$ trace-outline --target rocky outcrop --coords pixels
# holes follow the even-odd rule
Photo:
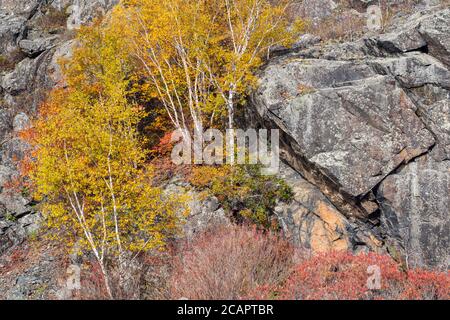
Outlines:
[[[401,52],[403,53],[417,50],[426,51],[431,55],[441,61],[448,66],[450,66],[450,27],[448,23],[450,13],[447,9],[433,14],[427,14],[427,11],[418,13],[408,18],[409,22],[398,30],[380,37],[378,41],[385,49],[392,53]]]
[[[186,194],[188,202],[189,215],[187,217],[181,216],[182,232],[181,236],[189,240],[193,239],[195,235],[207,230],[211,228],[231,224],[231,217],[225,211],[216,197],[212,196],[205,196],[205,195],[195,191],[192,186],[184,181],[184,179],[178,177],[174,177],[163,187],[165,192],[168,194]]]
[[[291,146],[303,157],[307,163],[317,168],[332,181],[341,192],[356,198],[366,194],[396,167],[427,151],[435,142],[431,133],[426,130],[425,126],[415,114],[414,105],[403,90],[397,85],[393,77],[377,75],[368,65],[350,62],[303,59],[299,61],[292,61],[282,70],[273,65],[266,69],[268,82],[263,83],[255,100],[257,106],[268,106],[264,110],[260,108],[260,113],[269,118],[293,138]]]
[[[0,54],[11,51],[13,51],[16,46],[16,42],[17,38],[21,36],[25,29],[26,18],[21,16],[17,16],[0,11]]]
[[[94,0],[96,1],[88,0],[56,0],[53,4],[56,8],[61,9],[65,8],[70,14],[68,19],[67,24],[68,29],[76,29],[82,25],[90,23],[96,16],[100,16],[105,14],[112,7],[120,1],[118,0]]]
[[[279,57],[271,61],[262,71],[259,87],[251,100],[263,126],[281,129],[283,158],[309,183],[313,185],[339,214],[333,214],[334,219],[342,215],[344,223],[339,221],[340,231],[349,229],[341,227],[353,221],[362,222],[384,248],[410,265],[448,268],[449,201],[448,168],[450,76],[448,61],[450,40],[450,9],[414,14],[404,26],[397,26],[396,31],[379,36],[367,37],[355,42],[316,46]],[[297,215],[296,222],[291,213],[294,227],[311,223],[307,215]],[[339,236],[348,242],[354,234],[347,230]],[[315,232],[303,233],[296,227],[301,242]],[[326,223],[314,206],[307,209],[320,218],[322,224]],[[380,234],[374,233],[373,224],[379,226]],[[329,239],[336,238],[334,233]]]
[[[41,53],[54,47],[56,42],[59,40],[59,36],[49,36],[51,37],[44,38],[40,38],[32,40],[27,39],[19,41],[19,46],[22,51],[29,56],[32,57],[39,55]]]
[[[68,274],[66,273],[67,267],[67,253],[57,247],[48,244],[43,241],[39,243],[35,242],[25,242],[16,246],[13,250],[4,255],[0,256],[0,289],[0,299],[17,300],[43,300],[64,299],[71,298],[71,296],[64,296]]]

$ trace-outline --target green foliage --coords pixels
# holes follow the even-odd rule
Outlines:
[[[6,212],[5,219],[6,221],[13,222],[17,221],[17,218],[15,216],[8,212],[7,214]]]
[[[193,170],[190,181],[193,186],[204,191],[208,194],[217,197],[227,211],[229,211],[236,215],[238,219],[248,220],[259,225],[266,227],[271,227],[270,222],[270,216],[278,200],[287,202],[291,200],[293,195],[291,188],[281,179],[271,176],[265,176],[260,174],[260,167],[255,165],[240,165],[232,166],[226,165],[218,167],[213,167],[205,166],[197,167]]]
[[[39,238],[39,231],[37,230],[33,230],[29,233],[28,238],[31,242],[37,241]]]

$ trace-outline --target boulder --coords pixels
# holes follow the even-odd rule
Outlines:
[[[183,225],[183,233],[187,239],[191,239],[198,233],[208,230],[208,229],[230,224],[230,220],[223,208],[220,207],[218,200],[214,197],[202,199],[201,195],[191,192],[190,194],[192,198],[189,204],[190,213]]]
[[[24,32],[27,19],[21,16],[18,16],[6,13],[0,10],[0,55],[4,55],[9,52],[14,50],[16,46],[17,40]]]
[[[17,95],[26,90],[31,88],[33,82],[36,69],[37,65],[35,60],[27,58],[17,64],[15,70],[5,75],[2,80],[1,87],[8,93],[12,95]]]
[[[259,89],[255,96],[256,106],[261,117],[268,119],[292,139],[293,146],[299,157],[334,182],[340,191],[353,197],[362,197],[402,163],[407,162],[428,150],[435,142],[433,137],[415,113],[416,107],[391,76],[376,76],[367,65],[319,60],[306,60],[298,61],[294,59],[270,66],[264,71]]]
[[[59,36],[51,36],[53,37],[43,38],[39,38],[31,40],[26,39],[19,41],[19,46],[22,51],[29,56],[33,57],[38,55],[41,53],[54,47],[59,38]]]
[[[167,194],[186,194],[188,198],[188,206],[189,212],[188,216],[180,216],[181,220],[182,236],[189,240],[193,238],[197,233],[225,225],[231,224],[231,220],[222,207],[216,197],[207,196],[192,189],[192,186],[188,184],[176,177],[175,177],[164,186],[164,192]]]

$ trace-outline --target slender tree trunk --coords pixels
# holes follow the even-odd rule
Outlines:
[[[228,95],[227,107],[228,111],[228,129],[233,129],[234,127],[234,91],[232,90],[231,89]]]
[[[100,266],[106,289],[109,297],[111,300],[115,298],[114,297],[111,289],[109,276],[104,264],[104,263],[99,261]]]
[[[232,134],[232,137],[228,137],[228,139],[230,139],[229,143],[229,147],[230,149],[226,151],[231,153],[229,155],[228,153],[228,158],[231,165],[233,166],[235,161],[235,157],[234,138],[235,138],[234,133],[234,92],[232,88],[228,93],[227,105],[228,117],[228,130],[231,130]]]

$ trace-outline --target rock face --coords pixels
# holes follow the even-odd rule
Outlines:
[[[17,300],[28,300],[32,299],[47,300],[71,298],[62,296],[66,287],[66,282],[67,276],[66,272],[67,266],[63,259],[67,259],[67,254],[61,254],[59,249],[44,243],[37,243],[31,244],[26,242],[19,245],[5,255],[0,256],[0,286],[2,289],[0,292],[0,299]]]
[[[332,250],[348,250],[353,252],[368,251],[366,250],[378,251],[381,241],[375,235],[379,233],[375,224],[363,224],[359,221],[355,219],[347,219],[330,201],[319,189],[307,181],[297,172],[283,164],[279,175],[292,187],[294,195],[293,201],[288,204],[281,204],[275,208],[275,213],[286,236],[294,243],[304,248],[309,249],[314,252],[326,252]]]
[[[421,49],[429,51],[430,55],[438,59],[448,66],[450,65],[450,28],[448,21],[450,13],[449,10],[444,10],[434,14],[425,14],[420,12],[408,18],[410,22],[405,25],[398,31],[384,35],[379,38],[379,43],[387,50],[393,53],[398,52],[408,52]]]
[[[98,0],[94,1],[90,0],[56,0],[53,5],[59,9],[67,8],[70,13],[67,25],[68,29],[75,29],[84,24],[91,22],[93,18],[99,15],[104,15],[108,9],[112,8],[113,6],[119,2],[119,0]]]
[[[353,234],[347,225],[354,221],[362,222],[372,234],[371,238],[377,238],[389,252],[411,266],[448,267],[449,238],[449,153],[450,125],[449,121],[450,73],[448,64],[450,40],[450,9],[430,11],[410,17],[407,23],[384,35],[367,37],[355,42],[312,47],[275,58],[262,71],[259,87],[251,100],[263,126],[281,129],[283,158],[329,202],[328,207],[340,213],[333,216],[341,231],[340,237],[327,231],[329,239],[339,238],[338,247],[351,241]],[[289,214],[294,226],[310,225],[319,230],[306,214]],[[304,227],[296,227],[300,243],[315,232],[302,232]],[[307,209],[319,217],[316,206]],[[373,223],[378,226],[381,233],[374,232]],[[371,247],[370,242],[360,241]],[[303,195],[312,193],[303,191]]]
[[[0,11],[0,53],[8,52],[13,50],[15,48],[16,40],[23,32],[25,29],[26,18],[19,16],[15,16],[2,11]]]
[[[175,177],[164,186],[165,192],[173,194],[182,194],[186,193],[189,198],[188,206],[189,206],[189,217],[182,217],[182,230],[183,228],[182,236],[189,240],[193,238],[197,234],[207,230],[212,227],[227,225],[231,223],[231,218],[224,210],[216,197],[204,197],[200,194],[192,190],[192,186],[181,179]]]
[[[368,65],[348,62],[305,59],[300,61],[293,61],[280,70],[274,65],[266,70],[269,81],[263,84],[259,89],[264,93],[257,105],[266,105],[267,116],[279,123],[280,128],[289,133],[296,143],[295,150],[299,150],[307,162],[318,168],[334,182],[338,184],[341,191],[355,197],[364,196],[388,174],[399,165],[427,151],[434,143],[434,138],[416,115],[414,105],[403,90],[397,85],[393,77],[376,75]]]
[[[448,251],[450,244],[449,237],[450,223],[448,210],[450,205],[450,160],[437,162],[429,157],[421,157],[407,166],[397,173],[390,175],[381,185],[377,194],[383,213],[381,217],[385,230],[390,235],[388,245],[396,250],[405,248],[405,262],[409,265],[432,266],[445,266],[449,263]]]
[[[96,16],[104,13],[119,1],[116,0],[0,0],[0,255],[11,247],[20,244],[36,227],[40,218],[38,214],[34,213],[33,204],[25,191],[19,192],[10,189],[8,185],[17,175],[17,160],[22,158],[28,150],[28,146],[17,137],[17,133],[29,126],[29,118],[34,115],[45,91],[52,88],[60,83],[62,77],[58,62],[59,58],[70,56],[73,43],[67,30],[77,28],[80,24],[89,23]],[[50,26],[46,22],[52,14],[57,17],[66,17],[67,23],[62,22],[60,27]],[[12,67],[2,68],[2,61],[8,61]]]

